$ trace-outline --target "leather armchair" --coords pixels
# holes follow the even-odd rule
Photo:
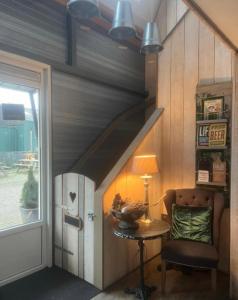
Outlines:
[[[177,264],[196,268],[209,269],[211,270],[211,275],[212,289],[216,290],[216,273],[219,258],[218,253],[218,247],[220,226],[220,222],[224,206],[224,199],[222,194],[209,190],[198,188],[193,189],[186,189],[168,190],[164,198],[164,202],[167,210],[168,218],[169,222],[172,223],[172,207],[173,203],[180,205],[202,207],[206,207],[211,206],[213,210],[213,243],[212,245],[199,242],[184,240],[167,240],[162,247],[162,251],[161,255],[162,259],[162,263],[161,267],[162,273],[162,292],[165,292],[166,276],[166,263]]]

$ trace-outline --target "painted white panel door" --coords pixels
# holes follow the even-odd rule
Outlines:
[[[79,213],[79,203],[78,199],[79,191],[78,183],[79,179],[79,175],[75,173],[65,173],[67,174],[63,174],[63,205],[67,213],[74,217],[78,217]]]
[[[66,173],[62,175],[58,175],[55,179],[55,246],[55,264],[73,274],[93,284],[95,280],[94,277],[95,268],[94,263],[95,258],[94,249],[94,228],[95,224],[94,220],[95,183],[85,176],[74,173]],[[65,215],[80,219],[82,223],[82,227],[78,228],[65,222]]]
[[[95,224],[94,220],[97,216],[93,215],[95,214],[95,207],[94,203],[95,199],[95,183],[91,180],[89,178],[85,177],[85,202],[84,229],[84,279],[90,283],[95,285],[94,271],[95,273],[94,255],[98,255],[93,251],[95,251],[94,246],[94,235],[95,231],[94,228]]]

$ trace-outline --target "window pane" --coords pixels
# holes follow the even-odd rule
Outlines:
[[[0,82],[0,203],[1,207],[0,212],[0,230],[15,226],[34,222],[40,220],[40,165],[39,161],[40,157],[39,152],[39,134],[38,130],[39,116],[39,94],[38,90],[32,88]]]

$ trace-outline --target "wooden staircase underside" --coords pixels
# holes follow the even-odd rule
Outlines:
[[[97,188],[98,187],[116,163],[145,124],[145,115],[148,108],[155,105],[154,98],[148,102],[143,101],[124,112],[114,119],[111,123],[96,140],[79,159],[72,167],[69,171],[78,173],[88,177],[95,182]]]

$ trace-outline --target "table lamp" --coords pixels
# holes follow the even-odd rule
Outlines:
[[[144,203],[147,207],[147,209],[145,215],[145,222],[150,224],[151,220],[149,209],[149,192],[148,194],[149,186],[149,179],[153,178],[152,177],[152,174],[154,174],[158,173],[158,168],[157,159],[156,155],[140,155],[138,156],[133,157],[132,172],[139,175],[144,180],[145,198]]]

